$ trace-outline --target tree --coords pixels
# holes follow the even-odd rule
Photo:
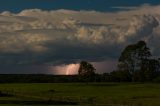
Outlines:
[[[149,59],[148,61],[148,65],[146,70],[145,71],[145,78],[147,81],[151,81],[156,77],[157,77],[160,70],[159,71],[160,67],[160,63],[159,60],[155,59]]]
[[[140,70],[136,70],[133,76],[134,76],[134,81],[144,82],[148,81],[147,82],[153,81],[153,79],[157,77],[159,72],[160,66],[160,62],[156,59],[148,59],[144,61],[142,65],[141,63],[141,69]]]
[[[96,70],[93,66],[93,65],[85,61],[81,61],[80,66],[78,72],[79,76],[82,78],[84,79],[82,80],[89,81],[93,80],[95,74],[95,70]]]
[[[126,70],[122,70],[124,71],[118,70],[120,71],[114,71],[110,73],[112,80],[112,81],[119,82],[130,82],[131,81],[131,77],[129,72]]]
[[[136,76],[137,78],[137,73],[142,77],[143,73],[144,75],[143,71],[141,74],[142,74],[141,76],[140,73],[142,70],[147,68],[148,66],[149,61],[148,63],[148,61],[151,55],[150,49],[148,48],[146,43],[144,41],[140,41],[135,44],[128,45],[122,52],[119,59],[119,65],[118,63],[119,70],[123,71],[127,71],[131,74],[132,78],[132,80],[133,82]]]

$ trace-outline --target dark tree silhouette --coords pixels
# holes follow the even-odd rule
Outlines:
[[[150,50],[147,46],[147,44],[143,41],[139,41],[138,43],[127,46],[122,52],[120,56],[119,61],[118,67],[120,71],[124,71],[129,72],[132,77],[132,81],[142,81],[151,80],[153,78],[154,74],[159,67],[159,61],[158,61],[154,59],[149,59],[151,58],[151,54]]]
[[[145,64],[145,62],[151,55],[151,53],[149,49],[144,41],[139,41],[138,43],[127,46],[122,52],[119,59],[119,68],[123,70],[124,69],[126,70],[127,69],[131,74],[135,72],[135,70],[138,70],[136,69],[141,68],[141,64]]]
[[[93,65],[85,61],[81,61],[80,66],[78,71],[79,75],[80,76],[82,76],[80,77],[84,79],[82,80],[88,81],[92,81],[94,77],[95,73],[95,69],[96,70],[93,66]]]

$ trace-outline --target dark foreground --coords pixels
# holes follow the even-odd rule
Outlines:
[[[87,83],[89,84],[83,83],[31,83],[30,84],[24,83],[18,84],[14,83],[16,84],[0,84],[0,106],[25,106],[27,105],[32,106],[30,105],[35,106],[35,105],[39,106],[60,105],[58,106],[67,105],[88,105],[92,106],[95,105],[99,105],[104,106],[102,105],[113,106],[160,106],[160,84],[148,84],[126,83]]]

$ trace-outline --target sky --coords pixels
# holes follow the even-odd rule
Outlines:
[[[118,9],[114,9],[111,7],[126,6],[139,6],[145,4],[145,3],[153,5],[158,5],[160,2],[159,0],[37,0],[12,0],[12,3],[11,0],[1,0],[0,3],[0,11],[5,11],[20,12],[22,10],[27,9],[31,9],[36,8],[48,10],[66,9],[73,10],[87,10],[104,11],[114,11]]]
[[[116,70],[117,61],[120,54],[126,45],[138,42],[140,40],[145,40],[150,48],[155,57],[159,57],[160,52],[159,48],[160,32],[159,19],[160,21],[160,1],[158,0],[111,0],[37,0],[12,0],[12,2],[9,0],[1,1],[0,2],[0,74],[62,74],[68,75],[71,74],[76,74],[79,66],[79,62],[83,60],[89,61],[95,66],[97,73],[102,73],[111,71]]]

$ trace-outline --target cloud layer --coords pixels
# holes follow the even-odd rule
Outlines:
[[[137,42],[139,40],[143,40],[147,41],[154,54],[158,57],[160,53],[159,49],[160,31],[159,23],[160,17],[160,6],[155,6],[143,5],[145,6],[130,8],[129,10],[111,13],[107,13],[92,11],[81,11],[61,10],[47,11],[36,9],[24,10],[17,14],[7,11],[0,13],[0,64],[62,64],[73,63],[82,60],[88,60],[93,62],[100,61],[105,61],[116,60],[124,47],[129,44]]]

